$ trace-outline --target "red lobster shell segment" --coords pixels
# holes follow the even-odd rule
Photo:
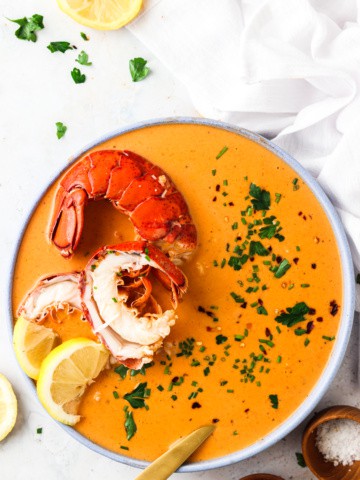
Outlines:
[[[185,200],[172,181],[162,169],[137,154],[127,151],[103,150],[90,153],[68,170],[61,180],[57,191],[52,219],[50,225],[49,238],[65,257],[70,257],[79,243],[83,229],[85,204],[90,200],[109,199],[116,208],[128,215],[141,239],[154,242],[174,259],[181,259],[191,254],[197,245],[197,232]]]
[[[97,251],[88,263],[81,276],[80,285],[82,304],[82,308],[87,319],[100,340],[110,351],[117,361],[131,368],[136,369],[151,361],[155,352],[162,346],[162,341],[169,333],[177,318],[175,311],[178,299],[186,292],[187,286],[186,278],[179,268],[172,263],[167,256],[153,245],[143,241],[134,241],[103,247]],[[152,284],[149,274],[154,274],[171,293],[172,301],[174,308],[163,311],[161,307],[152,294]]]

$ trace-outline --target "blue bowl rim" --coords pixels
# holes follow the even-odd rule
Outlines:
[[[89,150],[113,138],[133,131],[155,126],[159,126],[171,124],[181,124],[200,125],[218,128],[244,137],[255,142],[273,153],[280,158],[296,172],[309,187],[322,207],[331,225],[336,239],[342,266],[343,286],[343,305],[340,325],[332,352],[323,372],[309,394],[299,407],[283,422],[263,438],[243,449],[224,456],[183,465],[179,468],[177,472],[197,472],[231,465],[263,451],[282,439],[293,430],[311,413],[323,396],[333,380],[343,360],[351,332],[355,307],[355,288],[353,264],[349,246],[343,226],[335,209],[318,183],[301,165],[286,152],[270,141],[260,135],[245,129],[220,121],[205,118],[187,117],[171,117],[142,121],[123,127],[102,136],[97,140],[87,145],[74,155],[69,158],[65,165],[37,195],[37,199],[28,212],[23,226],[14,245],[6,278],[8,334],[12,342],[13,327],[12,290],[15,267],[19,248],[23,237],[32,216],[43,196],[51,185],[68,169],[70,164],[83,155]],[[150,462],[139,460],[110,451],[92,442],[71,427],[56,422],[69,434],[76,440],[93,451],[109,458],[133,467],[145,468]],[[31,379],[22,372],[28,386],[37,398],[35,385]]]

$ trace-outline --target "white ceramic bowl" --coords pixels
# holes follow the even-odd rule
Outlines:
[[[119,129],[99,139],[76,154],[70,160],[74,161],[81,156],[88,150],[112,138],[130,131],[142,129],[153,125],[176,124],[182,123],[204,125],[223,129],[247,138],[269,150],[279,157],[293,169],[311,189],[324,211],[332,227],[337,242],[340,255],[342,268],[343,302],[339,329],[331,355],[325,369],[310,393],[299,407],[284,422],[263,438],[251,445],[234,453],[214,459],[185,465],[180,468],[179,472],[194,472],[226,466],[252,456],[264,450],[279,441],[295,428],[310,414],[330,385],[343,359],[350,335],[354,316],[355,288],[353,266],[349,247],[343,227],[333,206],[319,185],[309,173],[296,161],[284,151],[263,137],[249,131],[217,121],[204,119],[179,117],[181,118],[162,119],[143,122],[127,127]],[[145,468],[148,462],[130,458],[103,448],[93,443],[72,428],[60,424],[69,434],[84,445],[96,452],[117,461],[136,467]],[[23,229],[19,234],[14,250],[10,269],[7,280],[8,300],[7,310],[8,314],[7,325],[12,339],[13,320],[14,316],[12,309],[11,300],[13,277],[17,254],[22,238],[32,213],[46,191],[38,192],[38,198],[34,200],[34,206]],[[33,382],[24,374],[26,381],[36,396],[36,390]],[[55,178],[49,180],[50,186],[62,172],[58,172]],[[66,161],[64,171],[69,167],[69,162]]]

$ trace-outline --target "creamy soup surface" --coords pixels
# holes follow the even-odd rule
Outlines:
[[[121,135],[93,149],[132,150],[165,169],[185,198],[198,231],[199,245],[191,260],[181,266],[189,281],[189,289],[178,309],[178,321],[151,365],[139,372],[108,369],[87,389],[80,406],[81,421],[74,427],[92,441],[115,452],[143,460],[153,460],[180,437],[205,424],[216,424],[215,432],[193,456],[192,461],[207,460],[237,451],[259,440],[286,420],[310,393],[326,365],[336,339],[342,304],[342,273],[336,241],[328,220],[311,191],[283,161],[261,146],[233,133],[212,127],[181,124],[148,127]],[[134,230],[129,220],[106,201],[90,202],[86,208],[83,237],[75,255],[68,261],[46,240],[55,189],[55,184],[42,198],[26,230],[18,255],[13,288],[14,313],[25,294],[42,275],[82,269],[98,247],[134,239]],[[96,339],[88,325],[76,313],[68,317],[59,315],[57,321],[47,318],[46,325],[58,331],[62,340],[82,336]],[[123,397],[141,383],[146,383],[146,407],[134,409]],[[124,407],[132,412],[136,430],[131,439],[127,438]]]

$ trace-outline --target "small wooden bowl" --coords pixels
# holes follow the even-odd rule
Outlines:
[[[333,406],[318,413],[308,424],[303,434],[302,443],[302,450],[305,462],[308,467],[317,478],[321,480],[356,480],[360,479],[360,461],[356,461],[350,466],[345,466],[341,465],[335,466],[331,461],[325,461],[323,456],[319,451],[316,445],[316,428],[320,425],[330,420],[347,419],[360,423],[360,410],[354,407],[348,406]]]
[[[263,473],[257,473],[259,474],[254,474],[244,477],[243,477],[239,480],[284,480],[283,478],[276,475],[269,474]]]

